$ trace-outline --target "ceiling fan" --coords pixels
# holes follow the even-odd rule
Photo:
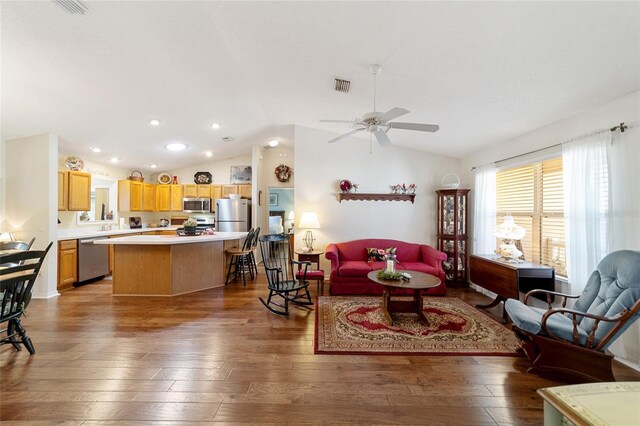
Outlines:
[[[393,120],[410,112],[404,108],[396,107],[384,113],[375,111],[376,107],[376,78],[382,68],[380,65],[374,64],[369,67],[369,70],[374,77],[374,87],[373,112],[365,113],[360,119],[354,120],[330,120],[324,119],[320,122],[339,123],[346,123],[351,124],[354,130],[328,141],[330,143],[334,143],[340,140],[362,131],[368,131],[373,134],[382,146],[390,145],[391,141],[386,133],[392,128],[410,130],[429,132],[435,132],[439,130],[439,125],[402,122],[391,122]]]

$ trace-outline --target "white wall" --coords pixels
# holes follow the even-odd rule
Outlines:
[[[434,191],[440,187],[442,177],[448,173],[458,171],[459,161],[455,159],[394,146],[382,148],[374,140],[373,153],[369,155],[369,141],[356,138],[348,138],[334,144],[326,143],[336,134],[319,130],[295,126],[295,210],[296,224],[304,211],[313,211],[317,213],[322,229],[312,231],[317,239],[314,246],[324,248],[329,243],[368,238],[387,238],[436,246],[436,196]],[[389,185],[400,183],[415,183],[417,187],[415,203],[391,201],[348,201],[338,202],[339,182],[344,178],[360,185],[359,193],[390,193]],[[301,247],[305,230],[296,228],[296,247]],[[323,268],[328,275],[329,264],[322,255]]]
[[[462,159],[460,172],[464,182],[473,183],[473,175],[470,170],[472,166],[478,166],[510,157],[551,146],[598,129],[610,128],[622,122],[631,123],[638,123],[640,119],[640,91],[636,91],[595,108],[588,110],[495,146],[481,151]],[[623,336],[611,346],[611,350],[618,359],[640,370],[640,321],[637,322],[627,330]],[[637,183],[630,182],[629,190],[637,190]],[[474,219],[470,217],[471,227]]]
[[[222,159],[213,159],[198,165],[177,169],[168,170],[167,173],[173,176],[178,176],[178,184],[194,184],[194,175],[199,171],[212,173],[212,183],[217,184],[230,184],[230,167],[233,165],[252,165],[252,156],[250,152],[249,154],[245,155]],[[154,179],[154,183],[158,181]]]
[[[4,141],[4,152],[6,159],[3,174],[5,178],[5,218],[5,229],[15,232],[17,239],[29,241],[34,236],[36,240],[33,247],[37,249],[44,249],[50,242],[54,243],[47,256],[33,290],[33,298],[50,297],[57,294],[57,163],[58,137],[51,133],[36,136]]]

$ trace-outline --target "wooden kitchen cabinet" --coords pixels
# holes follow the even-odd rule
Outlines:
[[[242,198],[247,199],[251,199],[252,197],[252,185],[248,184],[250,185],[238,185],[238,192],[241,196]]]
[[[212,201],[211,205],[212,207],[212,212],[215,208],[215,200],[218,199],[222,198],[222,189],[221,185],[210,185],[210,189]]]
[[[62,211],[67,210],[68,204],[68,171],[58,171],[58,211]]]
[[[221,198],[229,198],[230,193],[231,194],[238,194],[238,185],[222,185]]]
[[[157,186],[156,191],[156,211],[162,212],[166,212],[171,211],[171,185],[162,184]]]
[[[170,211],[183,211],[183,185],[173,185],[172,183],[170,191]]]
[[[58,241],[58,278],[57,291],[63,291],[72,288],[78,277],[77,272],[77,240]]]
[[[91,207],[90,195],[91,191],[91,174],[78,171],[68,171],[68,201],[67,210],[74,211],[89,211]]]
[[[146,212],[151,212],[156,210],[156,189],[157,185],[152,184],[148,183],[144,183],[143,186],[142,206],[142,210]]]
[[[142,182],[127,180],[118,180],[118,211],[142,211],[143,205],[143,198],[144,188]]]
[[[200,198],[211,198],[211,185],[203,185],[199,184],[198,186],[197,184],[197,197]]]
[[[199,184],[188,184],[183,186],[184,192],[184,198],[211,198],[211,185]]]

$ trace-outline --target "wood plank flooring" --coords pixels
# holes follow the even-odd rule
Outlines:
[[[266,284],[260,277],[256,283],[239,284],[171,298],[112,297],[109,279],[83,286],[48,300],[33,300],[24,322],[38,352],[33,357],[8,345],[0,346],[0,419],[3,425],[24,424],[102,425],[217,424],[424,424],[513,425],[542,424],[542,401],[534,390],[565,383],[526,373],[527,361],[521,357],[313,355],[314,311],[294,307],[290,318],[280,318],[266,311],[257,298],[266,294]],[[448,294],[475,303],[488,299],[469,289],[451,289]],[[617,365],[616,374],[619,380],[640,380],[640,373]],[[500,319],[500,307],[489,312],[492,317]]]

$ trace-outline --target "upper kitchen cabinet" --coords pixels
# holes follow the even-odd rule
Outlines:
[[[143,189],[142,210],[146,212],[152,212],[156,210],[156,189],[157,185],[152,184],[148,183],[143,183]]]
[[[211,185],[195,184],[188,184],[184,186],[184,198],[211,198]]]
[[[238,185],[238,192],[241,196],[242,198],[247,199],[251,199],[252,197],[252,185]]]
[[[58,171],[58,210],[83,211],[87,211],[91,209],[91,174],[78,171]]]
[[[161,212],[176,211],[182,211],[183,185],[165,185],[158,185],[156,189],[156,210]]]
[[[222,198],[222,189],[221,185],[211,185],[210,192],[211,192],[212,204],[211,202],[212,209],[214,208],[216,199]]]
[[[58,210],[61,211],[67,210],[68,202],[68,171],[58,171]]]
[[[123,211],[142,211],[143,205],[144,184],[140,182],[128,180],[118,180],[118,210]]]
[[[173,185],[172,183],[170,193],[170,211],[183,211],[183,205],[182,201],[183,197],[183,185]]]
[[[228,198],[230,194],[240,194],[242,198],[248,199],[252,199],[252,185],[248,184],[244,184],[240,185],[222,185],[222,189],[221,198]]]

